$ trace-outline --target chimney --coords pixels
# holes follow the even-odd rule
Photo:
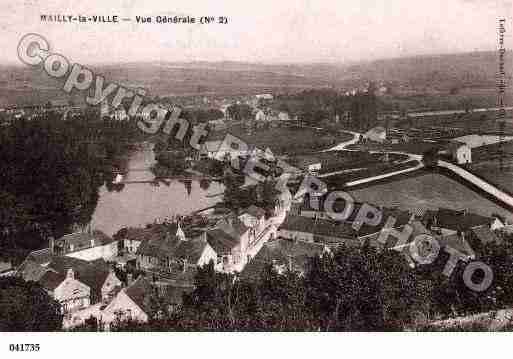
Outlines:
[[[288,261],[288,270],[291,271],[293,270],[293,268],[292,255],[288,255],[287,257]]]
[[[50,236],[49,239],[49,248],[50,252],[52,255],[55,254],[55,240],[53,236]]]
[[[67,272],[67,279],[73,279],[75,278],[73,269],[71,268],[69,268]]]
[[[127,285],[128,286],[130,286],[132,284],[133,280],[133,274],[131,273],[127,273],[126,279]]]
[[[182,241],[185,241],[186,239],[185,234],[181,228],[179,221],[178,223],[178,227],[176,232],[176,236]]]

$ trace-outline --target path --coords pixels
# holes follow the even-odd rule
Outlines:
[[[350,140],[348,140],[337,145],[329,149],[323,151],[323,152],[334,151],[338,151],[345,150],[346,147],[350,145],[356,144],[360,140],[361,134],[356,132],[345,130],[339,132],[350,134],[354,137]]]
[[[445,168],[456,174],[462,178],[473,184],[508,206],[508,207],[513,208],[513,197],[507,193],[499,189],[495,186],[485,181],[466,170],[459,166],[442,160],[438,160],[438,166]]]

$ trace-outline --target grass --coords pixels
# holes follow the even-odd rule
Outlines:
[[[263,150],[270,148],[275,154],[292,155],[302,153],[310,153],[328,148],[333,145],[352,139],[353,136],[348,134],[334,134],[325,130],[318,130],[310,128],[290,127],[266,128],[255,129],[250,133],[240,126],[231,126],[228,130],[215,132],[209,137],[222,140],[227,133],[239,138],[250,146],[255,146]]]
[[[500,188],[505,190],[510,193],[513,193],[513,161],[510,159],[504,161],[504,169],[502,170],[500,169],[499,160],[483,162],[478,164],[472,165],[471,172],[493,184]]]
[[[462,209],[467,209],[471,212],[486,216],[490,216],[495,213],[501,214],[510,221],[513,221],[513,213],[501,207],[454,180],[440,174],[434,173],[428,173],[391,182],[376,185],[351,191],[349,192],[355,200],[388,207],[392,207],[396,206],[402,209],[412,211],[419,209],[435,209],[443,207],[457,210]]]

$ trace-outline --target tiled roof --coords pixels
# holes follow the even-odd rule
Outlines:
[[[209,244],[214,250],[218,255],[226,254],[230,253],[232,249],[239,245],[240,241],[224,231],[224,230],[217,228],[207,231],[206,236],[207,234],[207,240]]]
[[[101,291],[104,284],[106,280],[110,273],[110,269],[106,266],[96,266],[92,265],[82,269],[75,273],[76,279],[90,287],[92,294],[97,298],[101,298]]]
[[[125,292],[129,298],[147,314],[151,313],[150,303],[150,299],[154,292],[154,289],[149,281],[143,276],[139,276],[132,284],[125,289]]]
[[[9,262],[0,261],[0,273],[9,271],[13,269],[12,264]]]
[[[181,286],[194,286],[195,277],[197,273],[197,267],[193,266],[187,266],[185,271],[183,270],[169,270],[165,272],[158,273],[158,279],[168,284],[176,285]]]
[[[156,258],[168,258],[185,259],[190,263],[197,263],[203,253],[204,250],[208,243],[204,236],[197,237],[187,240],[183,240],[173,235],[168,234],[165,236],[156,238],[142,242],[137,251],[137,255],[143,255]]]
[[[307,242],[282,239],[267,242],[257,254],[244,269],[241,275],[242,278],[251,280],[259,278],[265,266],[270,265],[284,266],[287,267],[292,263],[292,269],[301,272],[306,272],[309,258],[319,256],[324,253],[327,247],[320,244]]]
[[[17,270],[16,275],[21,277],[26,281],[39,281],[47,270],[49,269],[35,262],[30,260],[26,260]]]
[[[39,284],[44,288],[50,291],[52,291],[58,287],[66,278],[66,274],[62,273],[59,273],[51,270],[47,270],[39,280]]]
[[[190,263],[197,263],[201,257],[208,243],[205,236],[201,236],[188,240],[184,241],[180,241],[180,243],[176,249],[174,255],[179,258],[186,259]]]
[[[47,269],[44,267],[52,260],[53,256],[49,248],[44,248],[44,249],[32,251],[21,264],[16,270],[17,275],[21,277],[27,281],[38,281]]]
[[[83,232],[73,233],[65,235],[57,240],[56,239],[56,243],[60,243],[64,242],[65,251],[69,251],[70,245],[73,245],[73,251],[77,251],[83,249],[92,247],[105,245],[113,242],[114,240],[103,232],[95,230],[91,233]],[[93,244],[91,247],[91,242]]]
[[[280,229],[309,233],[316,235],[323,236],[336,237],[344,239],[356,238],[356,232],[349,223],[337,223],[333,221],[322,219],[317,219],[300,216],[287,216],[287,217],[280,227]]]
[[[229,215],[228,217],[221,220],[217,223],[217,227],[234,238],[238,239],[250,229],[250,227],[246,226],[239,218],[233,215]]]
[[[265,210],[261,208],[254,205],[251,205],[243,211],[243,213],[247,213],[256,218],[261,218],[265,216]]]
[[[408,211],[404,211],[397,208],[380,207],[373,206],[381,211],[382,217],[381,221],[379,225],[370,227],[371,226],[364,225],[360,228],[359,235],[366,235],[379,232],[386,222],[389,217],[394,217],[396,220],[395,227],[403,226],[409,222],[411,215]],[[345,222],[352,224],[356,219],[363,204],[356,202],[351,213]],[[310,201],[305,195],[305,200],[299,206],[299,211],[317,211],[317,209],[310,206]],[[343,212],[346,208],[346,203],[339,201],[334,203],[333,208],[336,212]],[[324,203],[326,196],[319,197],[319,207],[321,211],[324,211]]]
[[[101,297],[101,289],[110,272],[110,266],[102,259],[90,262],[75,258],[63,256],[54,257],[52,261],[48,266],[49,269],[64,275],[67,273],[68,269],[73,269],[76,279],[90,287],[92,294],[98,297]]]
[[[445,208],[442,208],[437,211],[426,211],[422,219],[423,223],[427,223],[430,220],[434,226],[436,220],[436,226],[443,228],[455,230],[466,231],[478,226],[489,225],[493,222],[493,218],[485,217],[472,213],[468,213],[464,210],[459,211]]]
[[[28,255],[27,259],[28,259],[38,264],[45,264],[50,262],[52,258],[52,254],[49,248],[44,248],[44,249],[33,251]]]
[[[86,267],[91,265],[91,263],[87,261],[81,259],[65,256],[56,256],[52,258],[52,261],[48,265],[48,267],[58,272],[66,273],[68,269],[74,269],[75,271],[81,268]]]

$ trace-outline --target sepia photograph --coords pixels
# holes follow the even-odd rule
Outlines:
[[[97,350],[110,339],[127,350],[123,356],[137,356],[129,348],[153,339],[160,343],[186,341],[211,355],[241,339],[240,354],[280,346],[295,347],[293,340],[325,348],[354,337],[360,344],[385,333],[420,339],[446,332],[507,332],[513,331],[513,44],[512,0],[335,0],[261,1],[23,0],[0,3],[0,345],[0,357],[18,357],[23,352],[69,358],[64,351]],[[147,355],[167,353],[163,348],[152,348]],[[45,341],[67,342],[67,349]],[[286,351],[279,356],[296,356]]]

